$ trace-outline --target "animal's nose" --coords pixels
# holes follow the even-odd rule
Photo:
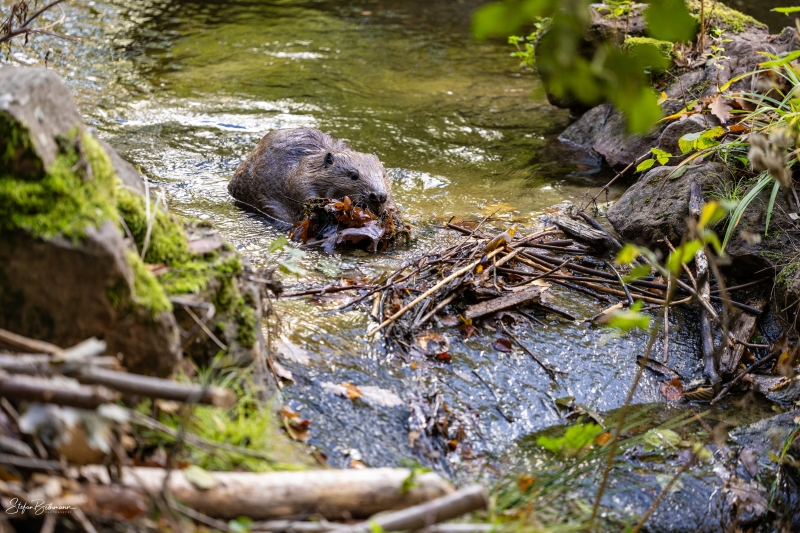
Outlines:
[[[373,192],[369,194],[369,199],[371,202],[382,203],[386,202],[387,198],[387,197],[386,193],[377,193]]]

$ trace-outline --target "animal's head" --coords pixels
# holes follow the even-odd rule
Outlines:
[[[391,182],[387,175],[386,171],[376,154],[366,154],[353,151],[336,151],[323,153],[320,163],[321,170],[320,174],[325,177],[324,182],[318,184],[319,193],[327,197],[340,199],[347,195],[356,204],[362,207],[368,207],[374,214],[379,214],[385,209],[394,207],[391,189]]]

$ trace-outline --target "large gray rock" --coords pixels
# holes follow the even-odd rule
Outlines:
[[[93,336],[106,340],[111,354],[121,354],[124,365],[134,372],[167,376],[181,357],[178,329],[167,297],[136,255],[131,252],[118,225],[115,198],[120,176],[131,190],[142,190],[137,172],[108,147],[104,148],[86,129],[68,89],[59,76],[49,70],[7,67],[0,69],[0,328],[67,347]]]
[[[656,243],[666,235],[674,244],[679,243],[687,230],[686,220],[689,215],[688,208],[691,182],[697,181],[703,191],[710,191],[718,182],[730,180],[727,169],[722,164],[706,164],[690,168],[678,178],[670,177],[676,170],[677,166],[663,166],[652,169],[630,187],[616,203],[607,211],[607,217],[614,227],[625,240],[648,246],[665,247]]]

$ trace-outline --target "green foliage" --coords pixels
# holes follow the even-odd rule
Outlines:
[[[648,28],[648,32],[652,37],[663,41],[678,42],[691,41],[697,33],[697,24],[691,16],[684,0],[651,0],[648,7],[644,13]]]
[[[410,474],[403,482],[400,488],[400,493],[406,493],[418,485],[417,480],[418,476],[422,474],[432,472],[430,468],[425,467],[421,465],[416,461],[412,461],[410,465],[404,465],[410,469]]]
[[[725,128],[721,126],[699,132],[687,134],[679,138],[679,148],[683,154],[698,150],[702,150],[721,144],[716,139],[726,134]]]
[[[621,333],[627,333],[631,330],[636,328],[646,330],[649,328],[651,317],[640,312],[643,305],[642,300],[636,300],[634,304],[629,309],[617,310],[611,313],[607,325]]]
[[[473,34],[480,39],[495,36],[516,35],[524,23],[538,17],[551,17],[547,31],[542,34],[537,45],[536,68],[551,93],[562,99],[576,99],[586,105],[594,105],[603,101],[610,101],[625,114],[631,132],[645,132],[661,118],[661,110],[656,95],[649,85],[648,73],[669,67],[670,62],[653,42],[643,42],[638,45],[634,54],[610,42],[599,43],[593,57],[587,58],[580,53],[584,36],[591,20],[589,0],[524,0],[520,2],[499,2],[486,5],[477,10],[473,19]],[[670,8],[667,20],[680,20],[680,14],[689,15],[681,1],[680,6]],[[663,3],[669,8],[674,0],[656,0],[652,5]]]
[[[657,162],[661,165],[665,165],[670,161],[668,160],[674,156],[667,152],[657,148],[651,148],[650,151],[655,157],[646,159],[641,162],[636,168],[636,172],[642,172],[651,168]]]
[[[800,12],[800,7],[794,6],[790,7],[787,7],[773,8],[772,11],[785,14],[788,16],[789,14]]]
[[[703,243],[698,240],[692,240],[678,246],[675,251],[671,252],[667,259],[666,266],[673,275],[679,275],[682,270],[682,265],[690,263],[693,259],[696,253],[703,248]]]
[[[545,435],[539,436],[536,442],[547,450],[564,457],[575,457],[579,455],[588,447],[594,443],[596,437],[603,432],[603,428],[597,424],[593,423],[586,424],[576,424],[567,428],[563,435],[556,437],[552,437]]]
[[[523,68],[533,69],[535,66],[535,43],[540,32],[549,25],[550,19],[548,18],[537,17],[534,23],[534,31],[526,37],[518,36],[509,36],[508,42],[516,47],[516,51],[510,53],[511,56],[520,59],[520,66]],[[519,45],[524,42],[523,46]]]

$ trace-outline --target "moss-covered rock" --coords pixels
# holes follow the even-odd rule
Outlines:
[[[767,25],[748,15],[727,6],[721,2],[716,2],[712,3],[706,2],[704,16],[711,19],[710,28],[718,27],[724,30],[736,33],[750,32],[767,33],[768,29]],[[687,0],[687,5],[694,18],[699,22],[701,17],[701,0]],[[712,4],[715,9],[711,10]]]

